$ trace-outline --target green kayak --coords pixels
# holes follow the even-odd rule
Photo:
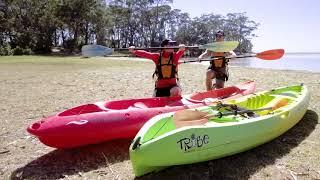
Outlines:
[[[270,91],[265,91],[239,98],[235,100],[231,100],[224,104],[219,103],[211,106],[206,106],[195,109],[186,110],[159,115],[148,121],[140,130],[134,139],[130,147],[130,157],[136,177],[155,171],[158,171],[169,166],[195,163],[219,158],[231,155],[245,151],[267,142],[277,137],[285,132],[301,120],[307,110],[310,98],[309,91],[305,85],[297,85],[274,89]]]

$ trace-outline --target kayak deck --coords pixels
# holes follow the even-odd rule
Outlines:
[[[255,109],[259,109],[268,108],[274,106],[277,102],[285,100],[289,105],[294,99],[298,97],[301,92],[301,86],[290,86],[292,87],[284,88],[257,95],[253,95],[245,96],[236,100],[230,100],[229,103],[233,104],[242,109],[248,110]],[[158,137],[173,130],[177,129],[174,124],[173,116],[169,116],[154,124],[144,135],[142,142],[146,142],[150,140]],[[255,116],[246,116],[239,114],[229,115],[220,117],[216,117],[210,118],[208,124],[217,123],[226,123],[231,122],[235,123],[240,122],[244,120],[252,119],[254,117],[263,116],[274,113],[283,111],[280,107],[279,109],[274,110],[270,109],[271,110],[266,110],[253,112]],[[221,107],[214,105],[210,106],[207,106],[203,108],[200,108],[200,111],[209,113],[210,114],[215,114],[227,112],[230,112],[230,107]]]

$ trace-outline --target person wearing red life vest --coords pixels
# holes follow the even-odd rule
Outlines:
[[[178,75],[178,69],[179,59],[183,56],[185,49],[185,44],[179,44],[179,49],[176,53],[173,48],[171,49],[164,49],[159,53],[153,53],[142,50],[135,50],[133,46],[129,47],[129,51],[134,54],[140,57],[146,58],[151,60],[155,63],[156,67],[154,72],[153,77],[156,77],[155,88],[153,96],[157,97],[174,96],[181,96],[181,88],[179,84]],[[166,39],[161,42],[161,47],[171,47],[176,45],[176,41],[172,41],[171,39]]]

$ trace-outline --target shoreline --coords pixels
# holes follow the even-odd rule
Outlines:
[[[255,69],[264,70],[268,70],[283,71],[293,72],[302,73],[307,73],[316,74],[320,74],[320,72],[311,71],[305,70],[300,70],[284,69],[269,68],[255,67],[239,66],[235,66],[229,65],[229,67],[238,68],[242,68]]]
[[[241,67],[246,68],[261,69],[272,70],[289,71],[303,72],[310,73],[316,73],[316,74],[320,73],[320,69],[317,71],[308,70],[300,69],[286,69],[280,68],[282,69],[270,67],[263,68],[263,67],[248,66],[242,65],[235,65],[229,64],[229,67]],[[128,60],[128,57],[104,57],[112,60],[120,60],[124,61]],[[147,62],[150,60],[143,58],[135,57],[131,57],[129,58],[133,61],[138,61]],[[203,65],[207,67],[209,66],[209,63],[207,62],[203,62],[199,63],[195,62],[190,62],[192,63],[185,63],[188,64],[198,64]],[[183,58],[180,60],[193,60],[196,58]],[[99,59],[98,57],[97,59]],[[183,62],[182,64],[184,64]]]

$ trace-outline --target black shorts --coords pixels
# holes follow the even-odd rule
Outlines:
[[[210,70],[214,72],[215,74],[215,79],[217,80],[224,81],[228,81],[229,75],[227,68],[215,68],[209,67],[208,70]]]
[[[162,88],[155,88],[155,92],[153,93],[155,93],[155,97],[169,97],[171,95],[170,90],[174,87],[178,86],[179,88],[179,85],[173,85],[175,86],[171,86]]]
[[[168,87],[164,88],[155,88],[155,96],[158,97],[166,97],[170,96],[170,93],[171,87]]]

